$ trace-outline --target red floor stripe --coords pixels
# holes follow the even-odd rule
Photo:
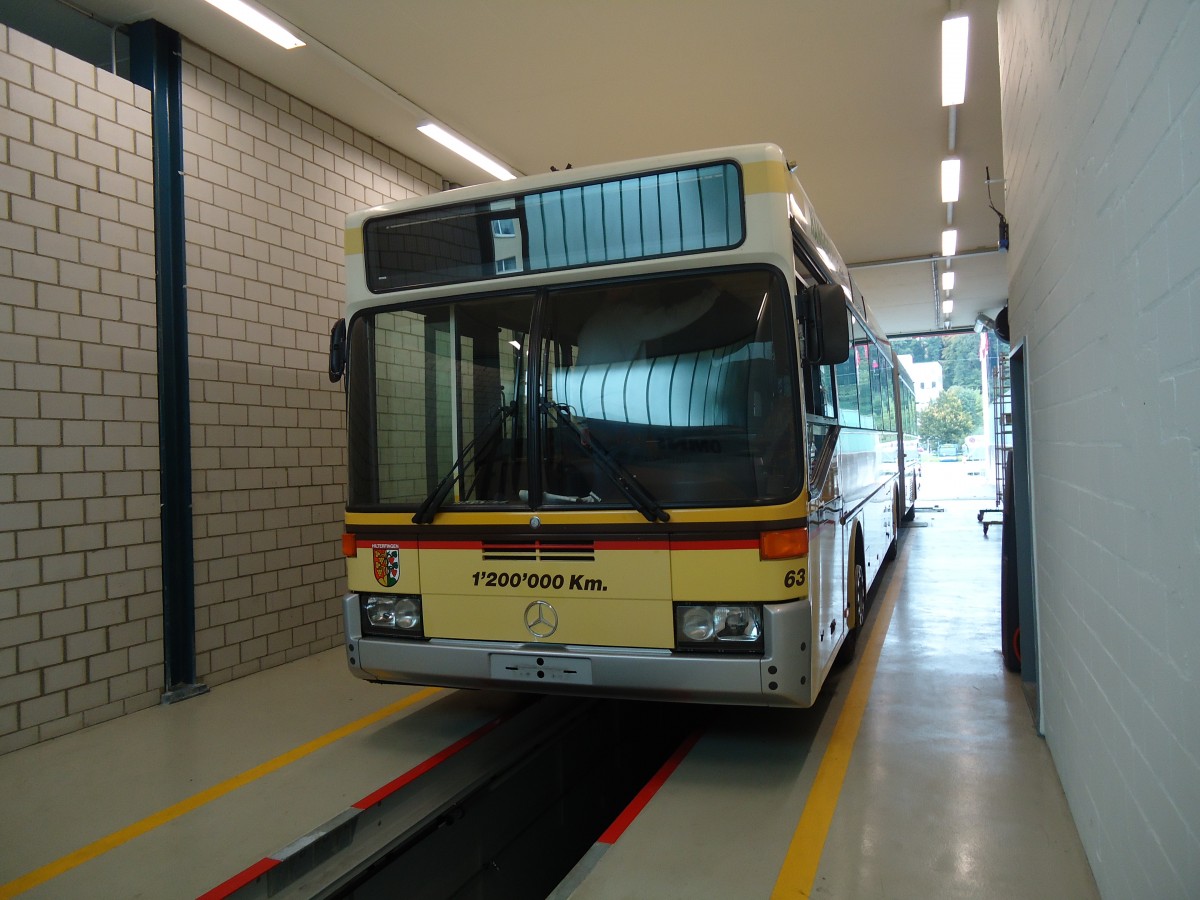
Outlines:
[[[599,838],[598,843],[611,844],[615,843],[662,786],[698,741],[702,734],[702,730],[697,730],[688,737],[662,766]]]
[[[356,803],[351,808],[365,811],[464,749],[501,724],[509,716],[500,716],[421,763]],[[223,883],[200,896],[197,900],[224,900],[280,864],[280,860],[268,857],[261,860]]]
[[[353,804],[353,808],[365,810],[376,804],[456,754],[498,726],[507,717],[498,717],[416,766],[397,778]]]
[[[216,887],[201,895],[197,900],[224,900],[266,873],[279,864],[278,860],[265,858]]]

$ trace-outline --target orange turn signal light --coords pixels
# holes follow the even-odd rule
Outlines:
[[[344,557],[351,558],[357,556],[357,536],[352,533],[344,533],[342,536],[342,552]]]
[[[760,533],[760,558],[765,560],[770,559],[785,559],[806,556],[808,552],[809,544],[808,532],[807,528],[785,530]]]

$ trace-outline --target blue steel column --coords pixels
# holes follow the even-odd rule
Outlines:
[[[151,90],[158,348],[161,526],[163,585],[164,704],[205,692],[208,688],[195,680],[195,604],[192,514],[187,310],[184,220],[181,40],[179,34],[155,21],[149,19],[130,26],[132,81]]]

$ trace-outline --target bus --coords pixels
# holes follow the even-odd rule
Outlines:
[[[897,442],[898,364],[779,147],[766,143],[556,172],[395,202],[349,215],[346,228],[346,309],[330,336],[330,379],[345,379],[348,440],[344,620],[348,664],[357,677],[382,682],[781,707],[810,707],[836,660],[850,657],[866,616],[868,591],[898,539],[905,465],[873,451],[880,441]]]
[[[896,380],[894,389],[899,400],[897,429],[898,433],[898,471],[903,521],[910,522],[914,520],[921,473],[921,445],[918,428],[915,384],[910,374],[892,348],[891,354]]]
[[[915,519],[916,503],[921,472],[920,459],[920,440],[916,428],[916,399],[912,379],[892,348],[888,347],[894,382],[892,389],[898,399],[895,422],[889,424],[885,430],[877,432],[877,453],[881,454],[880,466],[898,474],[901,517],[905,522]],[[847,405],[847,411],[841,415],[843,422],[855,415],[855,410]]]

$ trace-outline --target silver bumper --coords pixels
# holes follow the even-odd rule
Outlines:
[[[812,706],[814,682],[810,606],[807,600],[764,606],[765,654],[761,657],[673,652],[666,650],[435,639],[420,641],[362,636],[357,593],[344,597],[344,619],[348,665],[355,676],[373,681],[480,689],[508,690],[707,703],[792,707]]]

